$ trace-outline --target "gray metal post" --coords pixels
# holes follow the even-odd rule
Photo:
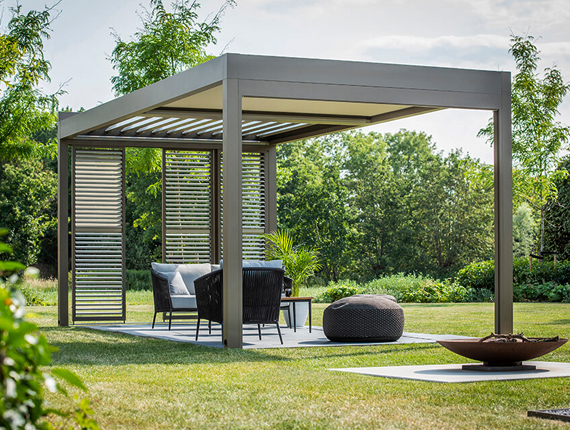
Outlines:
[[[210,240],[211,258],[211,262],[215,264],[219,264],[221,257],[221,190],[221,152],[217,149],[211,150],[211,224]]]
[[[161,176],[162,205],[161,212],[161,228],[162,254],[162,263],[167,263],[166,246],[166,149],[162,147],[161,154],[162,163]]]
[[[239,81],[235,79],[226,79],[223,83],[223,183],[224,188],[223,211],[224,264],[223,269],[223,345],[227,348],[243,348],[243,332],[242,267],[242,102],[239,90]]]
[[[68,293],[69,289],[68,282],[69,262],[68,264],[69,247],[68,242],[69,238],[68,215],[68,200],[69,196],[68,179],[68,175],[69,171],[68,166],[69,159],[68,150],[68,145],[66,139],[60,139],[58,146],[58,326],[69,326],[69,306]]]
[[[266,227],[266,232],[277,231],[277,194],[276,165],[276,146],[273,146],[268,149],[266,157],[266,214],[267,218]]]
[[[511,124],[511,106],[510,73],[503,73],[501,104],[500,109],[494,112],[494,153],[495,197],[495,333],[512,333],[513,329],[513,262],[512,239],[512,147]]]

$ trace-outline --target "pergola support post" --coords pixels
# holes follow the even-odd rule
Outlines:
[[[239,89],[239,81],[235,79],[224,79],[223,84],[223,151],[224,157],[223,180],[224,191],[223,208],[223,239],[224,243],[223,286],[223,325],[222,330],[223,344],[224,348],[243,348],[243,321],[242,276],[242,99]]]
[[[495,226],[495,332],[505,334],[513,332],[513,263],[512,236],[512,155],[510,74],[503,74],[501,104],[499,109],[494,111],[494,142]]]
[[[69,265],[68,261],[69,249],[69,239],[68,216],[69,206],[68,202],[69,194],[69,186],[68,182],[69,168],[68,142],[64,139],[60,139],[58,146],[58,326],[69,326],[69,305],[68,294],[69,290],[68,279]]]

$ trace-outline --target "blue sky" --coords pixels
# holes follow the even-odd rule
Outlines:
[[[508,52],[510,33],[528,33],[540,38],[537,42],[542,58],[540,69],[557,65],[568,82],[570,77],[570,2],[565,0],[265,0],[237,0],[237,5],[227,11],[223,19],[217,45],[210,48],[212,55],[222,51],[266,55],[276,55],[496,70],[515,71],[514,64]],[[141,9],[140,4],[148,6],[148,0],[62,0],[57,9],[62,12],[53,25],[52,39],[46,43],[46,54],[53,64],[51,89],[66,81],[67,94],[60,99],[63,106],[89,108],[113,98],[110,81],[113,71],[107,57],[115,46],[110,28],[114,28],[125,40],[141,25],[136,11]],[[492,162],[492,150],[476,134],[491,115],[487,112],[463,111],[445,111],[373,127],[378,132],[392,132],[405,128],[428,132],[442,151],[459,148],[487,162]],[[222,1],[202,0],[202,17],[216,11]],[[562,105],[560,121],[570,124],[570,100]],[[34,0],[20,0],[24,8],[41,8],[45,2]],[[3,7],[14,4],[13,0],[4,0]]]

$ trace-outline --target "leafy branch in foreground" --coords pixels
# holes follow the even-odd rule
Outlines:
[[[44,399],[44,391],[57,392],[67,395],[65,388],[55,378],[85,391],[85,386],[75,374],[65,369],[55,368],[48,372],[42,369],[51,362],[51,352],[57,349],[50,346],[44,336],[37,333],[38,327],[26,320],[25,299],[18,289],[20,282],[19,273],[26,268],[20,263],[0,260],[0,388],[2,400],[0,404],[0,428],[12,430],[21,429],[55,429],[54,425],[45,419],[50,415],[67,416],[62,410],[48,408]],[[98,430],[97,422],[88,416],[92,414],[87,400],[76,400],[74,420],[83,429]],[[12,248],[0,241],[0,251],[11,254]],[[38,274],[36,270],[28,267],[25,274],[30,275]],[[0,237],[8,232],[4,229],[0,231]]]

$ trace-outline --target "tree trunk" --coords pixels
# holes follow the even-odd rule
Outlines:
[[[544,218],[545,206],[544,204],[541,208],[541,223],[540,242],[540,254],[541,252],[541,255],[544,250]]]

